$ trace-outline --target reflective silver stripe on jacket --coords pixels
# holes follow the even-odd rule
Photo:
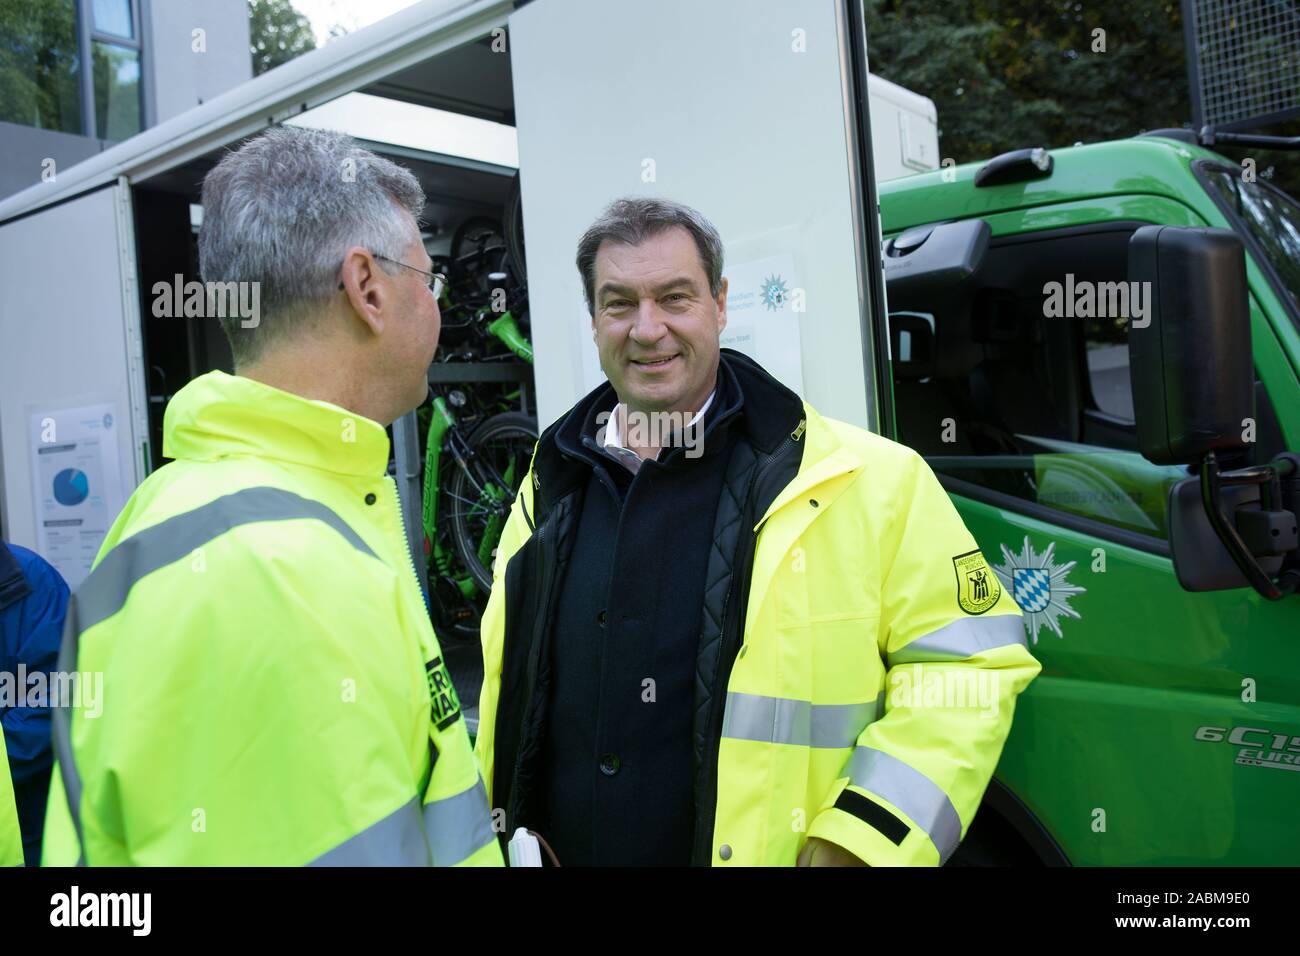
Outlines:
[[[431,864],[418,797],[413,797],[398,810],[352,837],[307,865],[319,867],[352,866],[399,866],[424,867]]]
[[[1014,614],[1004,614],[991,617],[972,617],[960,618],[911,642],[886,656],[889,667],[901,664],[920,662],[938,662],[964,660],[991,649],[1016,644],[1027,646],[1023,618]]]
[[[491,824],[491,816],[484,784],[480,776],[474,785],[455,795],[427,803],[423,809],[424,827],[433,864],[440,867],[453,866],[463,861],[479,850],[495,841],[496,837]]]
[[[938,851],[942,865],[956,848],[961,838],[961,820],[947,794],[922,773],[896,757],[877,749],[861,746],[856,748],[848,764],[847,771],[851,785],[874,794],[889,802],[905,814],[928,835]]]
[[[474,785],[458,794],[421,806],[415,797],[395,812],[350,838],[308,865],[317,866],[454,866],[495,841],[484,784],[480,777]]]
[[[59,673],[71,674],[77,669],[80,635],[118,612],[124,606],[133,586],[147,575],[185,557],[236,526],[267,521],[314,519],[331,526],[358,550],[377,558],[373,551],[341,517],[321,503],[281,489],[254,486],[221,497],[188,512],[172,516],[121,541],[107,553],[69,600],[57,665]],[[52,708],[52,737],[69,806],[84,864],[85,843],[79,812],[82,788],[71,744],[69,705],[65,704]]]
[[[853,704],[815,704],[805,700],[779,698],[734,692],[728,692],[721,735],[725,738],[820,748],[853,748],[861,732],[882,714],[884,702],[882,691],[873,702]]]
[[[149,574],[189,555],[197,549],[237,526],[260,522],[302,519],[315,519],[329,525],[358,550],[375,557],[374,552],[341,517],[321,503],[284,490],[267,487],[253,487],[223,496],[193,510],[170,517],[121,541],[104,557],[77,591],[82,613],[81,629],[85,631],[111,616],[123,607],[134,584]]]

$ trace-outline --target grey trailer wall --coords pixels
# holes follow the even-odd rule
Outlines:
[[[42,544],[37,521],[58,519],[59,510],[49,488],[34,486],[33,475],[39,449],[61,444],[66,436],[53,432],[43,437],[31,418],[57,418],[59,412],[89,405],[109,405],[112,409],[106,432],[116,439],[106,458],[118,473],[91,476],[90,496],[115,486],[120,492],[104,503],[113,518],[143,473],[143,451],[136,438],[145,432],[136,426],[143,407],[138,311],[129,215],[125,186],[112,185],[0,226],[0,274],[4,294],[0,304],[0,501],[6,538],[24,546],[40,550],[75,588],[98,545],[91,534],[83,535],[76,560],[55,560]],[[85,509],[68,509],[70,519]]]

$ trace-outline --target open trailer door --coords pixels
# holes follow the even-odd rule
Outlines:
[[[112,521],[148,470],[147,421],[130,193],[124,179],[0,223],[0,261],[5,265],[4,344],[0,351],[0,378],[7,396],[21,396],[0,406],[3,524],[6,539],[37,551],[54,565],[73,590],[83,581]]]
[[[888,415],[887,350],[879,345],[884,314],[878,212],[869,137],[865,32],[859,4],[845,0],[676,0],[534,0],[510,15],[509,32],[521,174],[539,420],[544,427],[602,380],[574,256],[579,236],[609,201],[625,195],[658,195],[693,205],[715,223],[724,238],[729,291],[723,344],[748,353],[824,413],[877,431]]]

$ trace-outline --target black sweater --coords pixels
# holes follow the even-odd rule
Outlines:
[[[583,417],[573,416],[555,436],[559,452],[585,466],[587,484],[567,572],[560,586],[553,627],[552,683],[540,781],[542,817],[539,828],[563,865],[685,865],[690,862],[695,811],[692,795],[692,729],[696,659],[714,517],[744,398],[733,372],[721,363],[713,402],[705,415],[700,457],[687,457],[683,447],[665,449],[660,458],[645,461],[634,476],[596,444],[597,415],[614,407],[612,387]]]

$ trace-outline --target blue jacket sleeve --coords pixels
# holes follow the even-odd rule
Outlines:
[[[25,596],[0,610],[0,672],[10,675],[10,686],[16,691],[20,663],[28,677],[43,671],[48,689],[50,675],[55,669],[69,594],[68,587],[56,570],[37,554],[18,546],[5,544],[27,580],[30,590]],[[50,711],[49,707],[11,706],[7,699],[0,697],[0,719],[7,748],[11,774],[16,788],[48,770],[52,763]]]

